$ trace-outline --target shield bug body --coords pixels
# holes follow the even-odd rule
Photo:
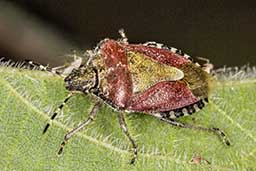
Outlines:
[[[212,76],[207,72],[209,68],[206,69],[207,63],[200,65],[201,60],[193,59],[189,56],[174,48],[169,48],[161,44],[150,42],[143,44],[129,44],[123,32],[121,31],[122,39],[118,40],[106,39],[100,42],[94,51],[88,51],[89,60],[77,68],[73,69],[71,73],[65,78],[66,88],[71,92],[51,118],[52,121],[56,116],[58,111],[62,109],[65,104],[75,92],[81,92],[94,95],[98,100],[89,115],[86,121],[71,131],[65,136],[58,154],[62,153],[64,146],[71,137],[77,132],[93,121],[100,106],[103,102],[117,110],[121,128],[128,138],[132,145],[133,151],[133,155],[131,163],[134,163],[137,156],[137,146],[128,131],[123,114],[125,112],[139,112],[151,115],[174,126],[195,129],[217,133],[224,141],[228,145],[230,144],[225,135],[219,128],[207,128],[190,125],[176,121],[176,118],[186,115],[190,115],[198,110],[202,109],[208,101],[209,86]],[[44,129],[44,134],[49,126],[49,122]]]

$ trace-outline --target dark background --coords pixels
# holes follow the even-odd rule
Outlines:
[[[123,27],[131,43],[142,43],[148,41],[154,41],[163,43],[180,49],[192,56],[199,56],[209,58],[216,67],[227,66],[241,66],[247,64],[256,65],[256,1],[252,1],[212,0],[200,0],[181,1],[177,0],[161,1],[119,1],[79,0],[75,1],[65,0],[46,1],[46,0],[19,0],[15,1],[7,1],[12,3],[8,3],[3,0],[0,4],[0,56],[4,56],[16,60],[30,59],[54,66],[62,64],[66,59],[62,55],[71,52],[71,49],[84,50],[91,49],[102,39],[106,37],[115,38],[119,38],[117,30]]]

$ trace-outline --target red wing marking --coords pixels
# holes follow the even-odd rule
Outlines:
[[[193,95],[190,89],[183,82],[177,81],[175,82],[161,82],[156,84],[145,91],[132,97],[129,103],[129,106],[127,106],[127,109],[133,111],[148,112],[152,111],[153,112],[158,112],[169,111],[186,106],[187,106],[198,101],[200,99]]]
[[[162,63],[176,67],[180,67],[179,66],[192,62],[188,59],[184,58],[184,57],[173,52],[167,49],[161,49],[154,47],[142,46],[144,45],[127,44],[129,45],[124,45],[128,50],[141,53],[147,56],[148,57],[153,59],[161,63]]]
[[[125,107],[127,102],[130,98],[132,94],[132,85],[131,76],[128,69],[127,62],[126,54],[124,49],[115,41],[111,40],[107,40],[102,46],[100,50],[101,50],[101,54],[103,55],[104,64],[106,68],[107,72],[107,76],[106,76],[108,84],[106,92],[107,98],[111,100],[115,106],[122,108],[124,108]]]

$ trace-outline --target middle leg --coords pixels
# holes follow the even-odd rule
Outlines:
[[[125,120],[123,113],[124,112],[119,112],[119,113],[118,117],[120,126],[123,131],[128,138],[131,144],[132,144],[133,152],[133,156],[131,161],[130,164],[134,164],[137,157],[137,144],[136,146],[135,142],[131,136],[128,130]]]

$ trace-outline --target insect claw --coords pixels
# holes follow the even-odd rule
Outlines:
[[[231,144],[229,140],[225,140],[225,144],[228,146],[232,145]]]
[[[224,132],[218,128],[214,128],[216,127],[212,128],[212,131],[216,133],[216,134],[220,136],[220,137],[227,146],[230,146],[231,144]]]
[[[59,154],[60,156],[63,151],[63,147],[61,147],[58,152],[58,156]]]
[[[134,156],[131,160],[130,164],[132,165],[136,164],[135,163],[136,158]]]
[[[66,143],[64,140],[61,144],[61,146],[58,152],[58,155],[61,155],[63,151],[64,147]]]
[[[50,125],[48,122],[43,131],[43,134],[45,134],[48,129]]]
[[[135,150],[132,158],[130,164],[133,164],[134,165],[137,158],[137,151]]]

